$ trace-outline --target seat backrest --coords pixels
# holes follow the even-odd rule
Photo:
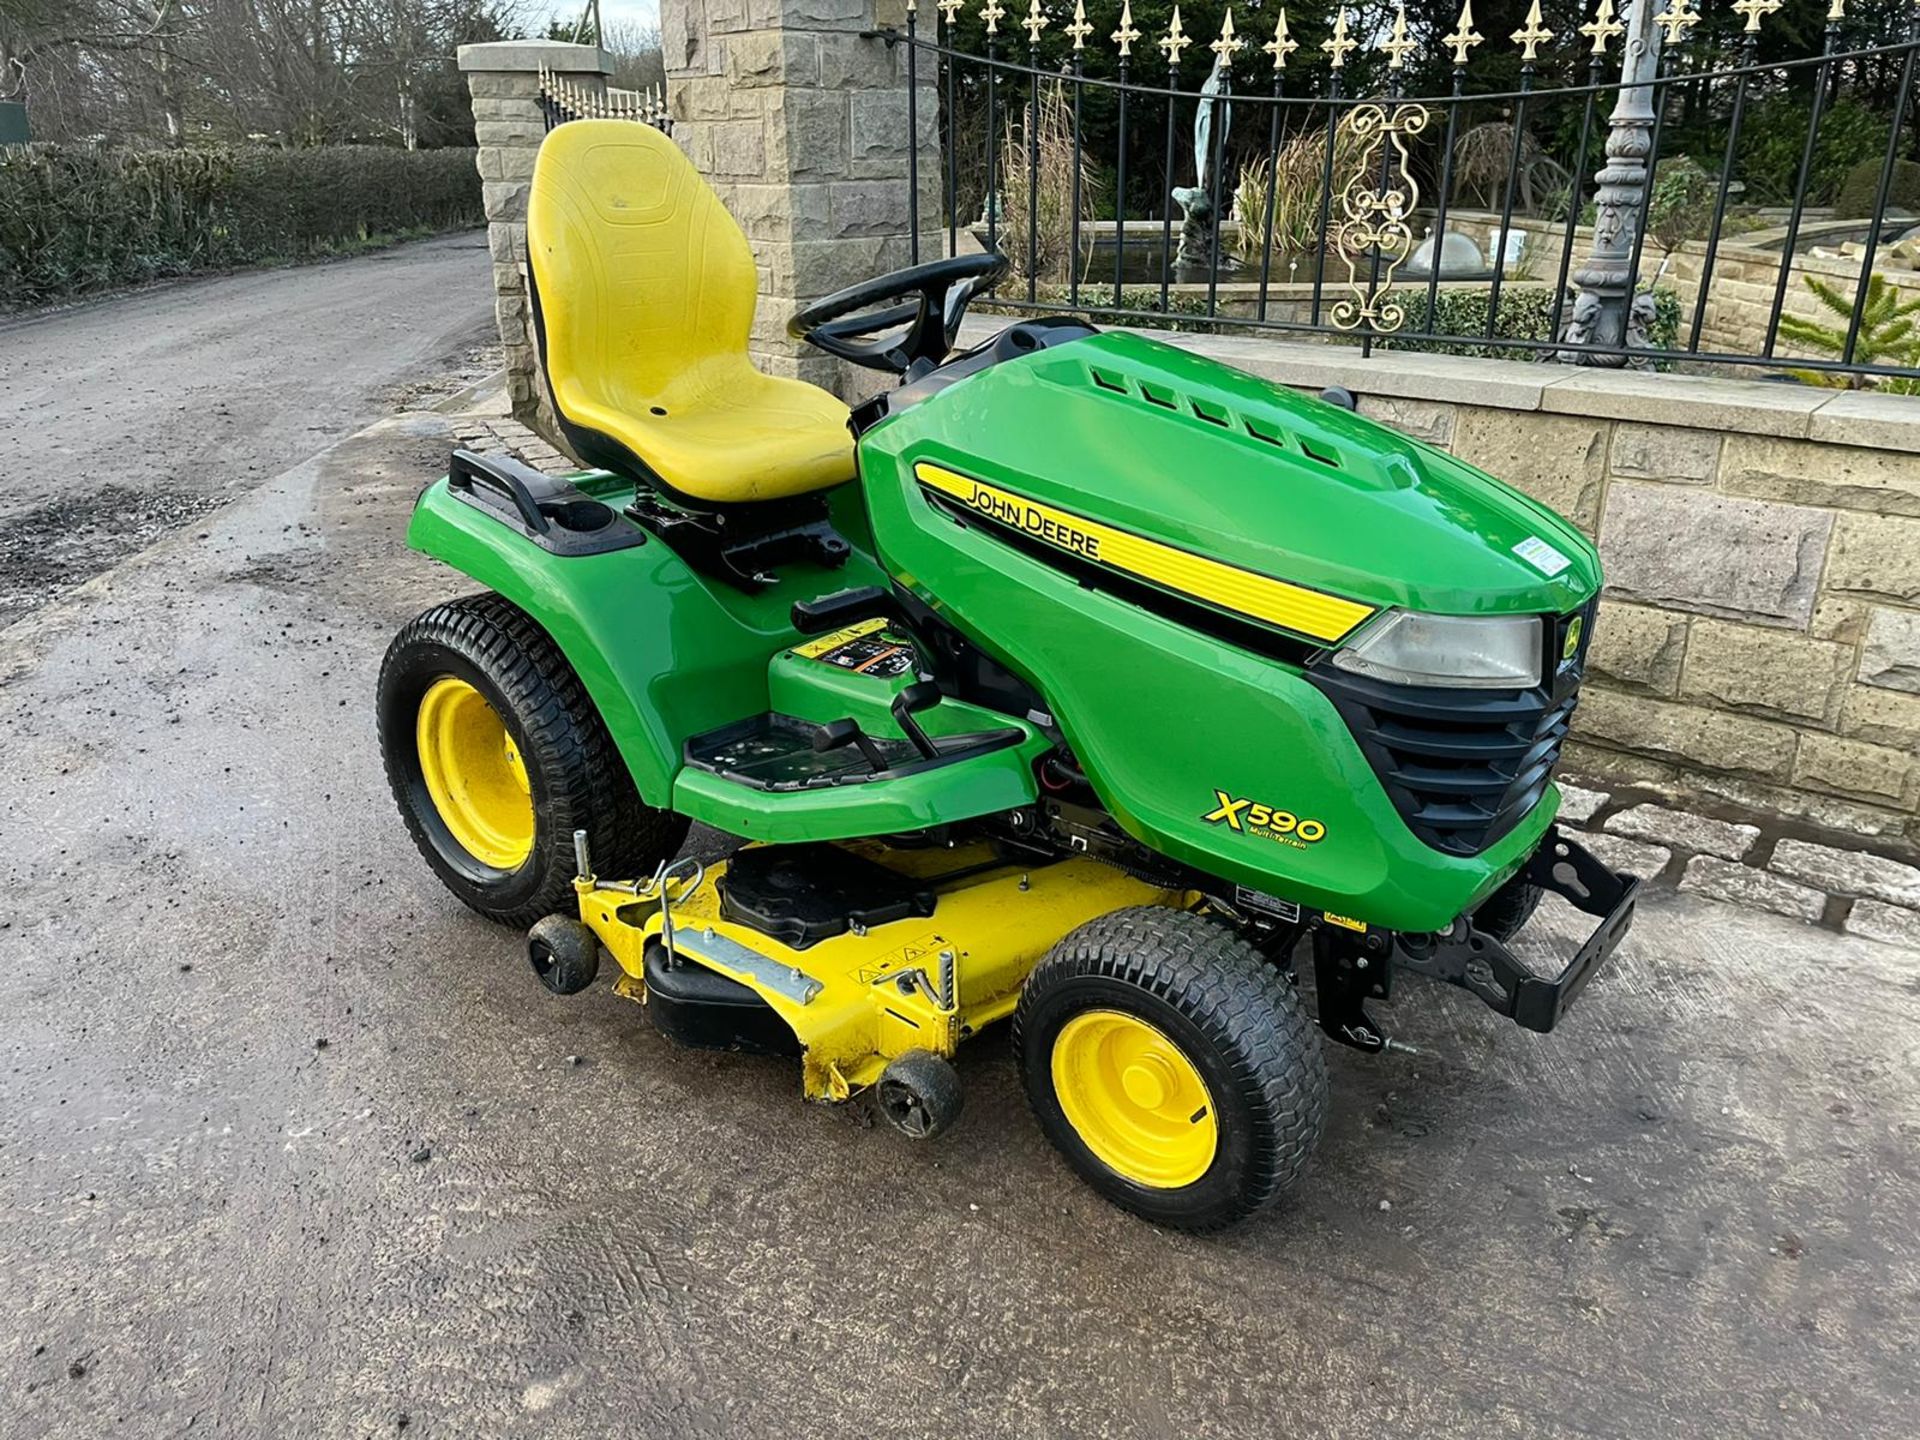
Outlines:
[[[554,127],[539,150],[528,202],[528,255],[542,320],[545,365],[556,405],[564,416],[619,394],[628,405],[661,394],[718,361],[744,365],[756,299],[757,275],[748,241],[722,203],[671,139],[650,126],[622,120],[576,120]]]

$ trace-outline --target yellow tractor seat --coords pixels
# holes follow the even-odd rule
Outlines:
[[[746,352],[756,301],[756,265],[743,232],[673,141],[650,126],[620,120],[577,120],[550,131],[538,154],[528,205],[528,252],[537,338],[550,389],[563,428],[583,460],[659,485],[676,498],[710,506],[777,500],[823,489],[853,478],[854,452],[846,405],[822,388],[756,371]]]

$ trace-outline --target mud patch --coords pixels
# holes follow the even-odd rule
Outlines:
[[[0,628],[5,628],[68,590],[142,550],[166,534],[227,503],[231,495],[177,490],[140,490],[108,484],[81,495],[62,497],[19,515],[0,519]]]
[[[382,402],[395,413],[428,409],[458,394],[498,370],[504,363],[504,349],[499,343],[485,343],[470,346],[445,357],[442,368],[426,377],[397,384],[382,392]]]

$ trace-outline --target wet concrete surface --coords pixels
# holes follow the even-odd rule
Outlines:
[[[675,1052],[604,986],[567,1001],[539,990],[514,936],[463,912],[413,854],[380,776],[370,698],[383,645],[405,616],[466,585],[401,547],[405,508],[446,450],[438,421],[408,417],[350,441],[41,611],[0,635],[0,1015],[0,1265],[10,1322],[0,1328],[0,1432],[12,1440],[99,1435],[1663,1436],[1906,1436],[1920,1428],[1920,955],[1679,896],[1659,898],[1556,1035],[1524,1034],[1461,993],[1413,981],[1379,1014],[1419,1055],[1331,1054],[1336,1103],[1318,1161],[1282,1208],[1220,1239],[1159,1233],[1079,1187],[1028,1118],[1002,1033],[962,1053],[968,1111],[950,1137],[918,1148],[847,1110],[806,1107],[791,1063]],[[1547,914],[1534,943],[1564,946],[1576,927]]]
[[[477,354],[484,369],[494,332],[491,268],[484,232],[476,231],[405,244],[334,262],[181,280],[26,316],[0,319],[0,604],[2,627],[59,593],[406,403],[424,409],[420,388],[457,378]]]

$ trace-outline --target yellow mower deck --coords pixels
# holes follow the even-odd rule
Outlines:
[[[1101,914],[1132,905],[1184,906],[1187,893],[1160,889],[1101,862],[1078,858],[1038,867],[994,866],[987,847],[904,851],[863,843],[847,847],[931,885],[938,897],[933,915],[848,931],[800,950],[721,915],[718,886],[727,862],[716,862],[698,875],[639,885],[576,881],[581,917],[623,969],[615,988],[634,999],[645,999],[644,958],[648,945],[670,929],[673,952],[750,987],[790,1026],[803,1047],[803,1091],[811,1100],[842,1101],[877,1081],[890,1060],[918,1049],[949,1057],[963,1038],[1012,1012],[1029,970],[1068,932]],[[671,897],[664,916],[659,891]]]

